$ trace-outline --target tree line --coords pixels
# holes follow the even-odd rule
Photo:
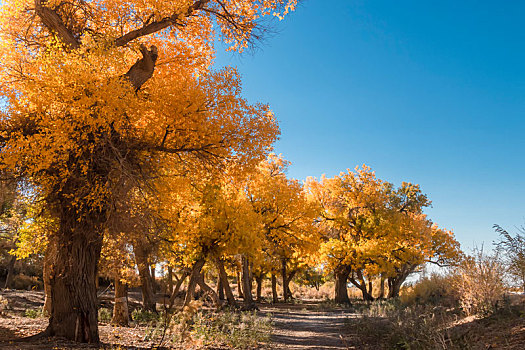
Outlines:
[[[380,179],[366,166],[329,178],[297,180],[286,177],[287,160],[270,152],[280,132],[275,117],[267,104],[251,104],[242,97],[241,79],[235,68],[212,69],[216,31],[232,50],[242,51],[252,46],[264,33],[267,16],[281,19],[295,8],[296,0],[216,0],[136,1],[116,2],[112,0],[88,1],[2,1],[0,16],[0,95],[3,103],[0,113],[0,164],[2,176],[2,231],[10,232],[19,258],[43,253],[43,277],[49,325],[43,335],[56,335],[82,342],[98,342],[96,277],[102,273],[113,278],[115,286],[115,323],[127,324],[126,284],[138,272],[145,309],[155,310],[155,265],[164,264],[177,283],[169,286],[171,303],[187,278],[185,305],[193,299],[196,286],[207,292],[218,306],[223,293],[227,303],[236,306],[228,276],[238,271],[244,307],[253,308],[252,282],[257,281],[257,298],[264,278],[271,277],[274,302],[277,298],[277,277],[282,281],[284,301],[291,297],[289,283],[300,270],[319,266],[336,277],[336,301],[347,302],[347,280],[359,288],[369,301],[374,280],[387,281],[389,297],[396,297],[405,278],[427,262],[446,264],[459,256],[459,246],[451,232],[438,228],[422,211],[431,203],[417,185],[405,183],[398,188]],[[207,284],[202,271],[206,266],[215,268],[220,287],[216,292]]]

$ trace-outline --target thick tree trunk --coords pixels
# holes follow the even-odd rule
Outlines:
[[[287,302],[289,297],[288,293],[289,289],[287,287],[287,283],[286,285],[287,279],[287,263],[285,259],[282,259],[281,262],[281,273],[283,289],[283,298],[284,302]]]
[[[15,268],[16,256],[11,256],[8,263],[7,270],[7,274],[4,288],[8,289],[12,289],[13,287],[13,280],[15,271],[14,266]]]
[[[252,289],[251,276],[249,262],[248,258],[242,255],[242,278],[243,292],[245,308],[248,309],[252,309],[255,307],[255,303],[253,299],[252,293]]]
[[[102,214],[96,215],[77,221],[78,214],[64,209],[60,216],[60,227],[57,233],[50,238],[51,242],[56,248],[56,254],[51,258],[49,271],[51,292],[51,313],[50,322],[46,332],[49,336],[60,336],[73,341],[94,343],[99,342],[99,338],[97,318],[97,297],[95,285],[95,280],[102,244],[101,228],[97,225],[105,220]]]
[[[133,245],[135,257],[135,261],[137,265],[141,286],[143,306],[144,309],[149,311],[156,312],[156,303],[154,297],[154,292],[151,274],[150,273],[150,266],[148,262],[148,256],[147,252],[143,246],[141,242],[137,242]]]
[[[129,326],[129,318],[127,292],[127,285],[123,283],[120,279],[120,275],[116,272],[114,282],[115,290],[114,305],[113,312],[113,316],[111,322],[112,325],[121,326],[125,327]]]
[[[393,298],[398,297],[400,292],[400,288],[404,280],[403,280],[399,278],[388,278],[388,298]]]
[[[262,300],[262,286],[264,278],[264,274],[263,273],[259,273],[256,278],[257,287],[256,292],[256,297],[258,302],[261,302]]]
[[[223,261],[219,259],[217,261],[217,267],[218,267],[222,285],[229,305],[233,307],[237,307],[237,304],[234,297],[233,293],[229,284],[227,275],[225,270]]]
[[[194,298],[195,293],[195,289],[199,279],[201,271],[205,263],[205,259],[201,258],[194,263],[190,276],[190,280],[189,281],[185,299],[184,301],[184,305],[187,306]]]
[[[348,294],[347,284],[350,271],[350,268],[346,266],[340,266],[334,271],[335,279],[335,297],[334,299],[336,303],[346,304],[350,304],[350,300]]]
[[[277,278],[275,274],[273,272],[271,275],[272,294],[272,299],[273,303],[278,303],[277,283]]]
[[[370,280],[369,279],[368,286],[368,294],[371,296],[373,296],[373,282]]]
[[[224,301],[225,299],[224,288],[222,279],[220,273],[219,274],[217,280],[217,291],[218,297],[220,301]]]
[[[43,308],[43,312],[45,316],[51,316],[52,308],[52,296],[51,279],[51,275],[53,268],[53,261],[56,255],[56,249],[54,245],[54,240],[50,240],[47,245],[44,259],[43,264],[43,274],[44,294],[45,296]]]

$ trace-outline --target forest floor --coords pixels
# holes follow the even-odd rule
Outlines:
[[[297,300],[288,304],[259,304],[259,315],[272,317],[273,329],[270,343],[264,344],[259,348],[272,349],[310,350],[367,349],[384,349],[391,348],[383,338],[368,330],[381,328],[386,321],[381,318],[368,318],[365,325],[362,315],[354,312],[352,308],[344,308],[325,302]],[[145,326],[136,326],[123,328],[101,323],[99,327],[101,339],[101,345],[83,345],[56,338],[47,338],[30,341],[20,341],[20,339],[43,331],[47,325],[47,319],[42,317],[27,317],[27,310],[36,310],[43,305],[43,293],[36,291],[2,291],[0,295],[9,301],[9,310],[0,316],[0,349],[12,350],[20,349],[151,349],[157,344],[145,336],[152,330]],[[525,348],[525,313],[516,317],[477,319],[471,319],[455,326],[454,332],[468,335],[472,342],[470,349],[491,349],[520,350]],[[179,349],[199,349],[198,344],[185,344]],[[131,303],[138,306],[138,300],[131,298]],[[106,303],[105,308],[110,305],[103,297],[102,304]],[[225,347],[214,347],[211,349],[228,349]]]

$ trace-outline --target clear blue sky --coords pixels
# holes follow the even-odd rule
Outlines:
[[[378,177],[396,184],[406,181],[418,183],[433,202],[433,208],[427,211],[431,218],[441,226],[453,230],[464,247],[490,243],[497,237],[491,226],[497,223],[510,229],[525,222],[525,1],[399,1],[305,0],[295,13],[275,26],[277,33],[266,39],[254,54],[234,55],[218,50],[217,66],[236,65],[243,75],[244,94],[249,100],[269,103],[279,119],[282,135],[275,149],[293,163],[288,175],[299,179],[324,174],[330,176],[365,163],[374,169]]]

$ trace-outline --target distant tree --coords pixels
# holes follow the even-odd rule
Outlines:
[[[525,227],[523,226],[519,227],[517,233],[513,236],[500,226],[496,224],[494,226],[495,231],[501,235],[499,241],[494,243],[505,262],[506,269],[509,275],[513,280],[517,284],[521,287],[525,294]]]

